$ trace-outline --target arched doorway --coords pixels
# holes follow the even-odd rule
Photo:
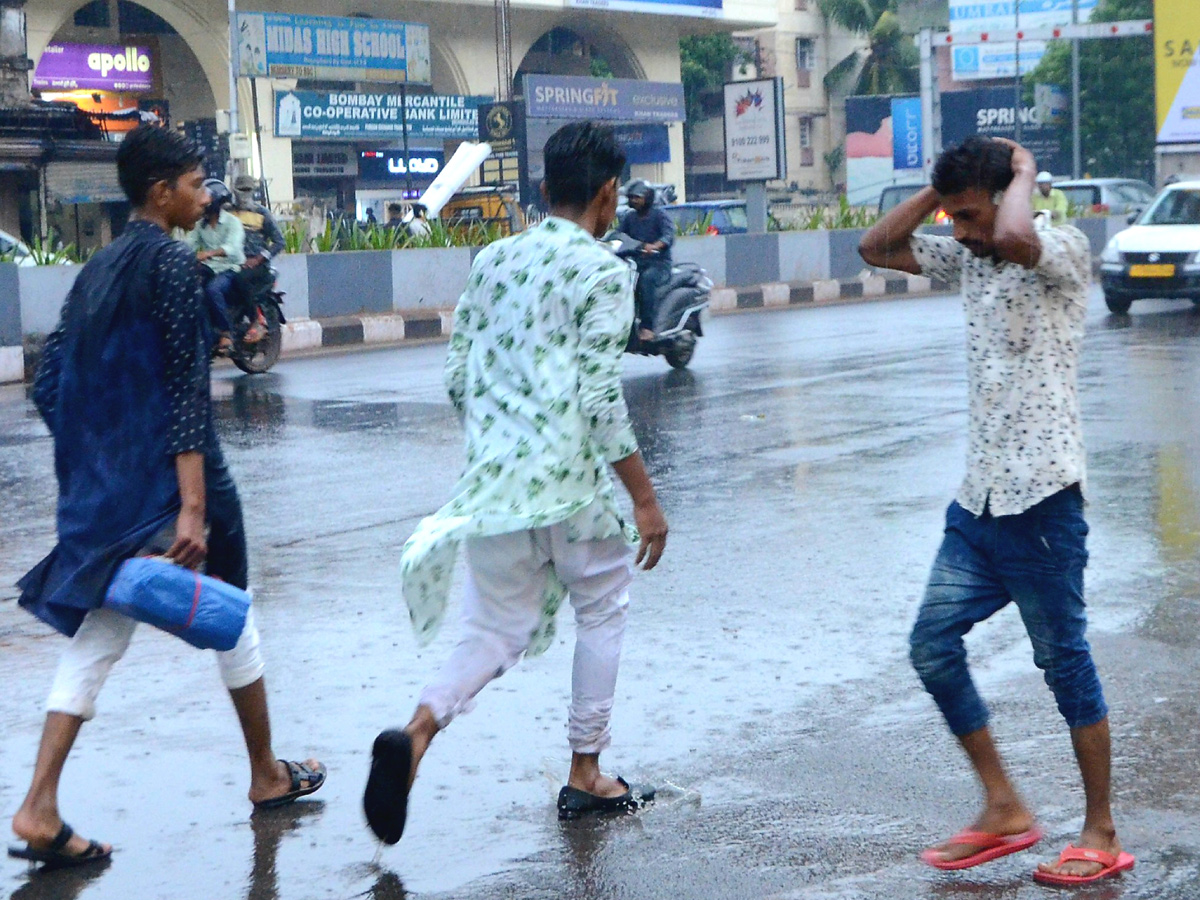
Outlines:
[[[59,46],[55,55],[39,54],[57,74],[85,80],[75,90],[56,79],[34,78],[35,92],[44,100],[71,104],[89,113],[109,141],[117,142],[138,123],[140,112],[153,112],[172,126],[182,127],[208,151],[210,172],[224,174],[225,163],[216,134],[216,101],[206,69],[188,41],[168,20],[147,6],[128,0],[92,0],[66,14],[48,43]],[[106,244],[123,226],[129,211],[115,182],[115,168],[111,162],[74,163],[50,162],[46,168],[46,221],[61,240],[85,249]],[[114,69],[97,72],[91,62],[93,52],[79,45],[111,47]],[[80,71],[59,72],[56,66],[67,60]]]
[[[529,48],[517,69],[514,81],[514,95],[519,96],[523,93],[523,77],[527,74],[537,74],[602,78],[620,78],[639,79],[645,76],[633,52],[618,38],[604,31],[593,28],[573,25],[559,25],[542,34]]]

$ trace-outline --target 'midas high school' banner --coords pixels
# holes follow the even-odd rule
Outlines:
[[[1200,8],[1197,0],[1155,0],[1154,20],[1158,143],[1200,143]]]
[[[679,16],[714,18],[724,18],[722,0],[567,0],[567,7]]]
[[[238,14],[239,74],[245,77],[268,77],[427,84],[431,82],[430,32],[428,25],[384,20],[306,16],[271,13]]]

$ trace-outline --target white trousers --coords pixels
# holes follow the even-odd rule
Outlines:
[[[462,637],[441,671],[421,694],[420,703],[429,707],[440,726],[445,727],[455,716],[470,709],[474,697],[490,682],[514,666],[528,646],[541,619],[543,595],[552,570],[567,588],[577,624],[568,737],[571,749],[577,753],[600,753],[612,742],[609,728],[629,599],[627,589],[633,578],[632,552],[621,537],[597,541],[568,542],[565,524],[545,528],[466,540],[465,547],[468,569],[462,619]]]
[[[89,720],[95,716],[95,702],[113,666],[126,652],[138,622],[112,610],[101,608],[88,613],[60,660],[47,703],[47,712],[59,712]],[[222,679],[227,689],[234,690],[247,686],[264,676],[264,666],[259,647],[260,640],[252,606],[248,612],[245,626],[237,644],[232,650],[216,653]]]

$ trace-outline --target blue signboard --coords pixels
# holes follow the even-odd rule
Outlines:
[[[627,161],[630,165],[640,165],[669,162],[671,158],[670,153],[669,132],[666,125],[652,124],[643,126],[634,125],[618,126],[615,130],[617,139],[626,153]]]
[[[347,81],[431,83],[430,33],[427,25],[385,20],[308,16],[272,13],[246,13],[238,15],[239,74],[248,77],[302,78]]]
[[[567,6],[578,8],[679,16],[689,16],[711,18],[720,18],[724,16],[722,0],[567,0]]]
[[[491,97],[454,95],[408,94],[402,116],[402,96],[398,93],[325,92],[295,90],[276,92],[275,136],[293,139],[356,140],[376,138],[403,139],[405,125],[410,139],[454,140],[472,140],[478,137],[478,108],[481,103],[491,103]]]
[[[606,79],[566,76],[525,75],[525,98],[528,117],[535,118],[583,119],[629,122],[676,122],[686,120],[683,85],[624,79]]]
[[[923,155],[922,116],[921,99],[917,98],[892,98],[891,103],[893,142],[893,167],[896,171],[919,169],[923,169]]]

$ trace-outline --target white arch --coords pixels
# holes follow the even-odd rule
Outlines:
[[[645,80],[646,74],[644,66],[634,50],[619,32],[598,22],[596,18],[583,13],[562,15],[539,29],[533,36],[522,41],[519,46],[514,43],[514,71],[520,69],[534,44],[547,34],[557,28],[566,28],[591,42],[612,65],[616,61],[619,65],[613,67],[626,70],[618,76]]]

